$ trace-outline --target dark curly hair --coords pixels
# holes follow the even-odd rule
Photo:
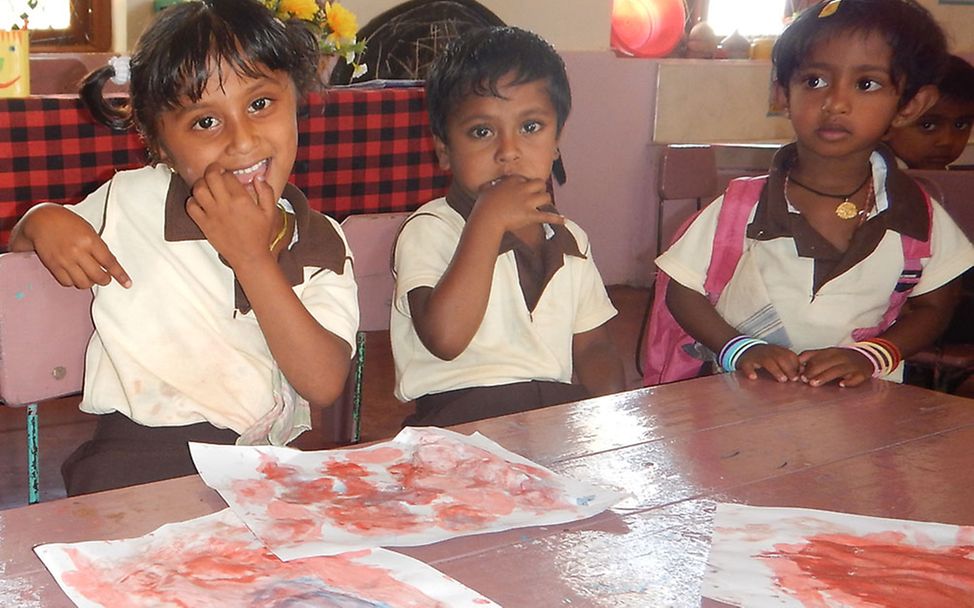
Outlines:
[[[500,80],[511,73],[515,76],[512,84],[518,85],[542,80],[546,81],[546,89],[557,115],[557,128],[559,133],[567,120],[571,107],[571,93],[564,62],[551,45],[536,34],[514,27],[497,26],[477,29],[465,33],[456,39],[433,61],[426,83],[426,102],[433,134],[445,142],[447,119],[459,102],[470,95],[487,96],[500,96],[497,87]]]
[[[974,103],[974,67],[962,58],[955,55],[951,55],[945,75],[939,84],[939,89],[942,97],[952,98],[964,103]]]
[[[140,37],[131,58],[130,69],[131,73],[129,101],[121,106],[104,97],[103,90],[105,84],[115,73],[113,66],[105,66],[90,73],[81,84],[81,98],[96,119],[114,129],[137,127],[152,154],[157,144],[157,119],[162,112],[179,107],[187,99],[194,102],[199,100],[216,66],[228,67],[241,76],[257,78],[265,75],[267,70],[285,72],[290,75],[300,96],[307,92],[317,80],[317,69],[319,54],[316,38],[302,22],[293,20],[283,24],[263,5],[255,0],[203,0],[176,4],[164,9]]]
[[[802,12],[784,31],[775,44],[772,55],[775,79],[786,91],[795,71],[799,69],[810,51],[815,45],[836,35],[853,33],[863,35],[875,33],[883,37],[892,50],[891,75],[898,87],[901,106],[909,101],[924,85],[938,84],[945,70],[948,56],[945,34],[928,10],[913,0],[837,0],[834,12],[821,16],[823,9],[833,0],[823,0]]]

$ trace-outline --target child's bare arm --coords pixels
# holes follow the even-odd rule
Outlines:
[[[295,390],[311,403],[322,405],[334,403],[343,390],[350,366],[351,348],[346,342],[320,325],[296,295],[274,258],[250,262],[235,268],[236,276],[248,298],[272,354],[281,370]]]
[[[958,301],[960,293],[960,279],[958,278],[930,292],[911,298],[902,315],[888,330],[879,336],[897,346],[904,358],[916,353],[931,344],[946,329]],[[803,352],[798,357],[804,366],[803,379],[813,386],[819,386],[838,379],[841,387],[854,387],[872,377],[873,365],[866,356],[854,350],[843,348],[829,348]]]
[[[114,277],[124,288],[131,286],[131,280],[102,239],[84,219],[71,211],[54,202],[34,206],[14,227],[9,246],[11,251],[34,251],[46,267],[60,284],[86,290],[94,285],[108,285]]]
[[[573,360],[575,373],[592,397],[617,393],[625,389],[625,380],[623,367],[605,324],[597,328],[573,335]]]
[[[412,289],[408,295],[410,314],[419,338],[431,353],[444,360],[452,360],[464,351],[479,328],[486,310],[495,265],[502,236],[507,231],[513,231],[531,224],[552,223],[564,224],[564,218],[555,213],[542,211],[537,209],[551,202],[544,180],[530,180],[520,177],[510,177],[482,191],[466,224],[451,262],[435,287]]]
[[[343,340],[322,327],[297,296],[277,263],[277,254],[268,247],[273,239],[274,221],[279,215],[273,190],[265,181],[254,182],[252,192],[247,190],[232,175],[212,166],[193,188],[193,196],[187,204],[187,213],[200,227],[207,239],[232,268],[251,305],[274,359],[293,388],[312,404],[329,404],[335,401],[343,389],[350,365],[351,347]]]
[[[725,344],[740,333],[737,329],[727,323],[717,312],[714,307],[705,296],[672,280],[667,287],[666,303],[672,315],[688,334],[715,353],[719,353]],[[737,363],[737,369],[745,373],[748,378],[756,379],[758,369],[764,369],[780,382],[798,380],[799,364],[797,355],[788,349],[776,345],[766,344],[748,348],[740,357]]]

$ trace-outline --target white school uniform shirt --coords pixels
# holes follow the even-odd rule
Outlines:
[[[420,340],[410,317],[408,292],[419,287],[435,287],[452,259],[465,225],[464,219],[443,197],[425,204],[406,221],[396,244],[394,261],[396,280],[390,331],[397,378],[395,395],[404,402],[424,395],[477,386],[495,386],[533,380],[541,380],[572,383],[572,336],[599,327],[616,314],[592,257],[587,236],[581,228],[567,219],[565,225],[575,240],[583,257],[564,255],[564,263],[547,284],[533,312],[528,310],[520,286],[514,251],[508,251],[497,256],[487,308],[482,323],[465,351],[451,361],[441,360],[428,351]]]
[[[856,328],[877,326],[889,305],[890,295],[899,280],[904,262],[902,239],[898,232],[887,230],[873,252],[848,270],[825,283],[816,293],[812,293],[814,258],[798,256],[794,238],[754,239],[745,236],[744,254],[727,289],[740,276],[745,256],[750,256],[748,262],[759,273],[771,303],[781,320],[794,352],[853,344],[852,331]],[[910,296],[917,296],[935,290],[959,276],[974,264],[974,247],[938,202],[932,200],[931,256],[922,260],[923,273]],[[700,214],[683,236],[656,260],[657,266],[679,284],[702,294],[713,247],[713,240],[723,197],[719,197]],[[879,152],[872,156],[873,182],[876,204],[869,217],[885,212],[890,206],[886,189],[887,164]],[[747,221],[753,222],[757,204]],[[799,212],[788,203],[788,213]],[[901,371],[889,379],[900,379]],[[747,291],[745,287],[738,285],[735,289]]]
[[[82,410],[96,415],[117,411],[146,426],[182,426],[206,421],[219,428],[229,428],[242,435],[238,443],[286,443],[311,426],[307,402],[294,392],[275,363],[254,314],[236,309],[234,274],[205,239],[167,241],[165,237],[167,198],[172,172],[160,165],[121,172],[78,204],[66,207],[88,221],[101,235],[133,282],[127,290],[114,281],[105,287],[95,285],[92,315],[96,329],[87,351]],[[342,273],[312,266],[303,268],[303,281],[292,288],[320,325],[354,347],[358,321],[357,293],[349,254],[345,254]],[[292,197],[298,227],[310,220],[306,201],[300,193]],[[340,228],[331,218],[326,219],[349,252]],[[175,210],[186,218],[184,206]],[[300,242],[298,233],[290,248]]]

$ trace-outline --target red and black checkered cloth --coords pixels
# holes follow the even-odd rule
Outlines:
[[[341,220],[353,213],[407,211],[445,193],[449,177],[439,169],[433,151],[421,87],[376,89],[340,88],[310,95],[306,106],[299,110],[299,148],[291,181],[305,193],[312,207]],[[135,132],[115,132],[95,122],[76,96],[52,96],[21,99],[0,99],[0,247],[6,248],[13,225],[34,204],[45,201],[75,203],[109,179],[116,170],[144,166],[146,157],[143,145]]]

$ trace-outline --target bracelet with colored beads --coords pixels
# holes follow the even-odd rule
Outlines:
[[[736,371],[736,366],[738,361],[745,351],[755,346],[767,344],[766,341],[745,335],[740,335],[726,342],[719,354],[718,360],[722,368],[728,372]]]

